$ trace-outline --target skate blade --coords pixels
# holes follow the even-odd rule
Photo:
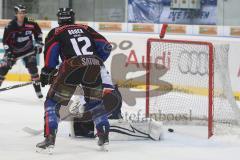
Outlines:
[[[105,145],[101,145],[103,146],[98,146],[100,147],[100,151],[104,152],[108,152],[109,151],[106,147]]]
[[[41,148],[39,148],[37,146],[36,152],[39,153],[46,153],[50,155],[52,155],[54,151],[54,146],[50,146],[45,149]]]

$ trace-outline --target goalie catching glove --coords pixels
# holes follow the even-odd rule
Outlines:
[[[55,75],[57,74],[58,70],[53,68],[51,68],[43,67],[41,71],[40,78],[41,83],[42,87],[45,87],[45,85],[51,84]]]

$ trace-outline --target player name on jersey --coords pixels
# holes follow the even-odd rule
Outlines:
[[[85,33],[81,30],[83,29],[75,29],[71,30],[68,30],[68,33],[71,35],[83,33]]]
[[[81,61],[82,59],[82,63],[84,66],[93,65],[100,65],[100,64],[99,60],[98,60],[94,58],[82,58]]]

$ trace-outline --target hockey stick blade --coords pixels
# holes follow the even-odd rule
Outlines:
[[[34,129],[29,127],[24,127],[22,130],[27,133],[33,136],[36,136],[41,134],[45,131],[43,129],[39,130]],[[64,120],[70,116],[72,115],[70,114],[68,114],[68,115],[62,118],[61,120]],[[60,123],[63,121],[58,122]]]
[[[27,86],[33,84],[33,82],[26,82],[28,83],[19,84],[11,86],[10,86],[3,88],[0,89],[0,93],[2,91],[5,91],[17,88]]]
[[[36,136],[41,134],[45,131],[43,130],[36,130],[28,127],[24,127],[22,130],[25,132],[30,134],[31,135]]]

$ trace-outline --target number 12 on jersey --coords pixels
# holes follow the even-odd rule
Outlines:
[[[91,46],[91,40],[90,42],[89,38],[85,37],[79,37],[77,38],[72,38],[70,39],[73,47],[77,55],[91,55],[94,53],[92,52],[87,51]],[[81,42],[85,42],[85,44],[80,48],[79,49],[79,45],[77,44]]]

